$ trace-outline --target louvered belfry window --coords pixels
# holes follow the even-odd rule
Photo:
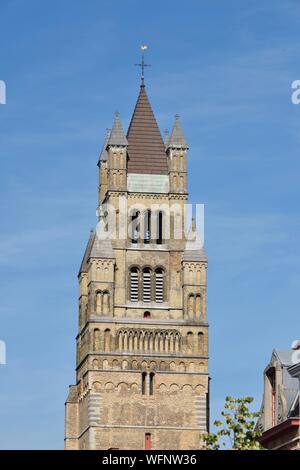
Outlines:
[[[143,302],[151,302],[151,271],[149,268],[145,268],[143,271]]]
[[[157,269],[155,273],[155,301],[158,303],[162,303],[164,300],[164,279],[163,270],[161,269]]]
[[[133,302],[137,302],[138,300],[138,294],[139,280],[138,269],[136,268],[132,268],[130,272],[130,300]]]

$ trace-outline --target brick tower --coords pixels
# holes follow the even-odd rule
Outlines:
[[[108,131],[98,164],[100,176],[99,195],[99,221],[96,232],[91,231],[79,273],[79,326],[77,338],[76,385],[71,385],[66,403],[65,434],[65,449],[199,449],[199,434],[208,428],[208,326],[206,318],[206,280],[207,258],[197,237],[194,219],[189,230],[190,237],[185,236],[185,220],[181,219],[188,196],[186,185],[186,165],[188,146],[177,115],[171,135],[163,141],[142,80],[139,94],[127,134],[123,131],[120,116],[117,112],[112,129]],[[111,212],[114,217],[114,231],[109,231]]]

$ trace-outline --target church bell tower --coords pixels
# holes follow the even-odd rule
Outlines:
[[[76,365],[76,384],[70,386],[65,412],[65,449],[133,449],[182,450],[200,448],[200,433],[208,430],[208,326],[206,314],[206,281],[207,259],[198,237],[194,219],[187,231],[185,218],[177,216],[184,213],[188,199],[187,186],[187,164],[188,146],[177,114],[172,132],[163,140],[150,104],[143,79],[127,134],[123,130],[119,113],[115,114],[113,126],[107,133],[98,163],[100,179],[98,211],[99,221],[95,231],[91,231],[79,272],[79,314]]]

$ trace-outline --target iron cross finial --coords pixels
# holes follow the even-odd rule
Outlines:
[[[152,65],[150,64],[146,64],[144,60],[144,53],[148,48],[148,46],[146,45],[142,45],[141,48],[142,57],[141,59],[141,63],[137,64],[134,65],[137,66],[141,67],[141,86],[144,86],[144,73],[145,67],[148,67]]]

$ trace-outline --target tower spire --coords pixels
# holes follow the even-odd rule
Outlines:
[[[141,87],[143,87],[145,86],[144,81],[144,75],[145,67],[149,67],[152,65],[150,64],[146,64],[144,60],[144,53],[148,48],[148,46],[146,45],[141,45],[141,63],[135,64],[135,66],[137,66],[141,67]]]
[[[169,143],[169,147],[173,147],[177,148],[188,149],[188,145],[185,138],[180,122],[179,114],[175,114],[175,121],[172,133],[170,139]]]
[[[122,127],[120,116],[120,112],[116,112],[113,126],[110,132],[109,137],[107,142],[107,146],[111,145],[120,146],[127,146],[128,144],[126,136]]]

